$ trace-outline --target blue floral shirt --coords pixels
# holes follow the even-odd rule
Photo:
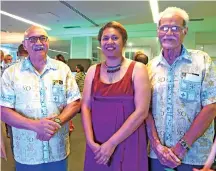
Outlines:
[[[13,109],[22,115],[29,118],[38,119],[54,115],[55,114],[60,114],[66,105],[80,98],[80,93],[74,77],[72,75],[68,66],[61,62],[47,57],[47,63],[41,75],[35,70],[30,61],[29,58],[21,62],[17,63],[5,70],[2,77],[0,105]],[[13,133],[14,156],[16,161],[23,164],[33,165],[38,164],[59,161],[65,159],[69,153],[69,145],[68,122],[48,141],[41,141],[36,138],[36,132],[12,127]]]
[[[169,147],[175,146],[176,143],[181,139],[191,126],[195,118],[203,108],[205,106],[216,102],[216,67],[209,56],[204,52],[197,50],[186,50],[183,45],[181,54],[171,66],[167,62],[163,57],[162,54],[150,61],[148,68],[150,79],[152,86],[152,103],[151,107],[154,120],[158,135],[162,144]],[[212,123],[205,133],[196,141],[183,159],[182,163],[193,165],[203,165],[207,158],[213,143],[214,129],[214,123]],[[151,147],[150,154],[150,158],[157,158]]]

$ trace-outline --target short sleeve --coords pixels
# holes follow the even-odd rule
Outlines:
[[[202,106],[205,106],[216,102],[216,66],[211,59],[206,53],[205,56],[205,65],[204,78],[202,83],[201,96]]]
[[[12,68],[8,68],[3,74],[1,80],[1,90],[0,105],[6,107],[10,108],[14,108],[15,106],[15,102],[16,98],[14,90],[14,83],[12,79],[13,71],[13,69]]]
[[[68,67],[68,72],[66,80],[66,94],[67,104],[68,104],[81,98],[81,95],[77,84],[76,81],[69,68]]]

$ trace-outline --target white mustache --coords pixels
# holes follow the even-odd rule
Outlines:
[[[42,45],[33,45],[32,49],[35,51],[41,51],[45,49],[46,48]]]
[[[166,37],[162,38],[162,41],[167,40],[175,40],[176,41],[177,40],[176,37]]]

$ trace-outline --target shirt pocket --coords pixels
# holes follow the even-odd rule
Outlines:
[[[61,105],[66,103],[66,95],[65,86],[62,84],[55,84],[57,85],[53,85],[52,88],[52,101],[56,103],[57,105]]]
[[[186,78],[182,78],[184,79],[181,79],[180,83],[179,96],[182,101],[189,102],[199,102],[200,100],[201,83],[201,80],[189,80]]]

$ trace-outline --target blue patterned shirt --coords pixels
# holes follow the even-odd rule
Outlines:
[[[152,112],[158,135],[162,144],[169,147],[175,146],[177,142],[181,139],[191,126],[195,118],[203,108],[205,106],[216,102],[216,68],[210,57],[204,52],[197,50],[186,50],[183,45],[181,54],[171,66],[167,63],[162,54],[150,61],[148,68],[150,79],[152,86]],[[213,143],[214,129],[214,123],[212,123],[205,133],[193,143],[192,148],[187,153],[182,162],[183,163],[193,165],[203,165],[207,158]],[[151,148],[150,153],[150,158],[157,158],[157,157]]]
[[[17,63],[5,70],[3,74],[1,92],[0,105],[3,106],[14,109],[23,116],[34,119],[38,119],[54,115],[55,114],[60,114],[66,105],[80,98],[80,93],[75,80],[68,66],[61,62],[47,57],[47,63],[41,75],[35,70],[30,61],[29,58],[21,62]],[[38,164],[59,161],[65,159],[69,153],[69,145],[68,122],[48,141],[41,141],[36,138],[36,132],[29,130],[19,129],[12,126],[13,134],[14,157],[16,161],[23,164],[33,165]]]

